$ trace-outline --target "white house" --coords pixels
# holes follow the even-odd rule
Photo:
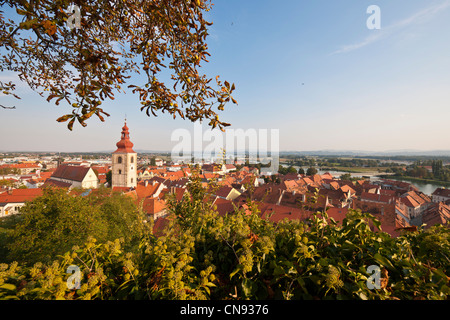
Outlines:
[[[450,199],[450,189],[442,188],[437,188],[432,194],[432,201],[435,202],[444,202]]]
[[[94,189],[98,188],[99,180],[92,168],[83,166],[60,166],[55,171],[49,179],[47,180],[45,185],[53,185],[72,188]]]
[[[24,206],[26,202],[31,201],[35,198],[42,195],[42,189],[13,189],[0,194],[0,218],[20,213],[20,208]]]

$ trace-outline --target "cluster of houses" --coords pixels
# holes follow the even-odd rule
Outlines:
[[[327,210],[328,216],[338,221],[343,221],[349,209],[358,209],[372,214],[380,220],[382,230],[396,236],[404,229],[424,224],[428,227],[437,224],[447,224],[450,220],[450,189],[438,188],[430,195],[423,194],[413,184],[392,180],[383,180],[372,182],[367,180],[347,181],[337,179],[328,173],[309,176],[297,174],[278,175],[279,183],[270,182],[266,184],[256,168],[245,167],[238,169],[232,164],[205,164],[200,167],[199,176],[211,202],[219,215],[232,214],[237,210],[248,210],[249,200],[256,204],[262,217],[276,223],[283,219],[293,219],[306,220],[316,211]],[[190,166],[173,164],[153,166],[144,166],[137,169],[137,182],[135,186],[109,186],[106,177],[107,173],[113,169],[111,165],[92,166],[82,162],[69,162],[47,172],[43,172],[39,170],[9,177],[11,184],[2,186],[0,190],[0,217],[19,213],[21,206],[42,194],[44,188],[49,187],[94,190],[103,185],[133,198],[156,222],[156,227],[163,227],[167,222],[167,196],[172,193],[179,202],[188,193],[187,184],[192,174]],[[210,188],[209,184],[214,179],[216,188]],[[18,183],[28,188],[17,188]]]
[[[233,164],[198,164],[199,178],[205,189],[210,204],[219,215],[232,214],[237,210],[248,213],[251,202],[256,205],[260,216],[275,223],[285,219],[307,220],[314,212],[326,210],[328,216],[341,223],[350,209],[356,209],[373,214],[381,223],[381,229],[393,236],[399,235],[403,229],[413,229],[424,224],[426,228],[438,224],[448,225],[450,218],[450,189],[438,188],[430,195],[423,194],[413,184],[392,180],[372,181],[368,180],[348,181],[335,178],[330,173],[309,175],[290,173],[284,175],[278,174],[276,181],[262,176],[257,168],[246,166],[237,167]],[[27,202],[41,195],[44,188],[51,187],[70,190],[86,189],[83,193],[73,193],[82,196],[103,186],[131,197],[140,205],[146,214],[155,220],[155,228],[160,231],[168,222],[168,196],[172,195],[173,199],[180,201],[189,194],[187,186],[193,173],[189,165],[166,163],[158,158],[155,166],[140,165],[129,136],[127,124],[122,129],[121,139],[117,144],[117,149],[112,155],[112,163],[94,165],[85,161],[60,163],[57,167],[43,172],[39,163],[5,164],[16,168],[16,174],[0,176],[0,181],[4,182],[0,187],[0,218],[20,212],[20,208]],[[210,186],[214,180],[214,187]]]

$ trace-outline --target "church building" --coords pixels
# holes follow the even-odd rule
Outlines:
[[[132,149],[134,144],[130,141],[129,136],[129,129],[125,123],[123,129],[122,127],[121,140],[116,144],[117,150],[113,152],[112,157],[112,188],[118,187],[129,188],[135,188],[137,184],[137,153]]]

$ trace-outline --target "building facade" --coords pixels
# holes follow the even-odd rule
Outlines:
[[[98,188],[99,180],[92,168],[88,167],[80,166],[62,165],[57,168],[52,175],[44,184],[44,186],[49,186],[68,187],[69,189],[76,188],[90,189],[94,189]]]
[[[436,203],[440,202],[444,202],[448,200],[450,200],[450,189],[442,188],[437,188],[432,194],[432,201]]]
[[[122,128],[121,139],[116,145],[117,149],[112,155],[112,188],[119,187],[135,188],[137,184],[137,153],[132,149],[134,144],[130,141],[129,136],[129,129],[125,123],[124,127]]]
[[[9,190],[7,192],[0,194],[0,218],[20,213],[20,209],[26,204],[26,202],[34,200],[37,197],[41,196],[43,193],[42,189],[15,189]]]

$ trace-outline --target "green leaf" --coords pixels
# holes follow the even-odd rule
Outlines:
[[[358,292],[357,295],[363,300],[368,300],[368,297],[362,292]]]
[[[305,285],[305,281],[304,281],[302,276],[298,276],[300,277],[297,277],[297,281],[299,285],[303,288],[304,288],[306,284]]]
[[[396,269],[392,264],[390,261],[390,260],[378,253],[376,253],[373,258],[385,267],[393,271],[396,271]]]
[[[33,18],[35,19],[28,20],[19,24],[19,26],[21,29],[28,30],[34,26],[34,25],[38,23],[38,19],[37,18]]]
[[[245,278],[244,280],[243,278],[242,285],[243,292],[245,296],[246,297],[250,297],[252,294],[252,292],[255,288],[254,283],[255,282],[247,278]]]
[[[10,296],[7,296],[1,297],[1,300],[21,300],[16,296],[8,295]]]
[[[440,278],[445,280],[445,282],[448,282],[448,279],[446,274],[440,269],[437,269],[433,271],[433,274],[439,277]]]
[[[243,265],[239,264],[234,271],[230,273],[230,278],[231,280],[233,276],[244,268],[241,266]]]
[[[2,289],[11,291],[15,291],[16,290],[16,286],[12,284],[6,283],[2,285],[1,284],[0,289]]]
[[[285,272],[284,268],[278,265],[277,265],[274,270],[273,273],[274,276],[277,276],[285,274]]]

